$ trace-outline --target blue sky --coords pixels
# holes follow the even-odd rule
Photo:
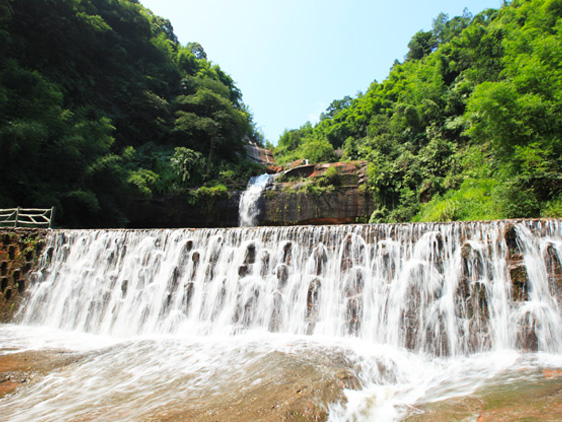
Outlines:
[[[298,128],[309,120],[314,123],[333,100],[366,91],[372,81],[385,79],[395,59],[402,60],[408,49],[406,44],[419,29],[430,30],[435,17],[441,12],[447,13],[450,18],[462,14],[465,7],[474,15],[487,8],[500,8],[502,0],[431,0],[425,1],[403,0],[199,0],[140,0],[143,5],[159,15],[170,20],[181,43],[199,42],[206,51],[208,58],[230,74],[243,95],[243,99],[253,113],[255,121],[270,142],[276,144],[280,134],[286,129]]]

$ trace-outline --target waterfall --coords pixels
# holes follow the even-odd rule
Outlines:
[[[21,322],[107,335],[128,336],[157,333],[162,334],[234,335],[248,329],[255,329],[299,335],[349,336],[438,355],[456,355],[496,349],[528,348],[562,353],[560,274],[554,274],[548,265],[560,265],[562,243],[558,222],[550,222],[545,226],[535,222],[510,224],[508,228],[514,239],[505,240],[505,223],[326,226],[282,228],[119,231],[55,231],[50,238],[51,260],[32,289],[29,301],[21,316]]]
[[[249,227],[256,226],[258,222],[258,217],[259,211],[258,202],[266,189],[271,183],[273,179],[273,176],[268,174],[263,174],[263,175],[252,177],[249,182],[246,191],[241,195],[239,207],[239,225],[242,227]]]
[[[236,361],[281,350],[290,354],[339,350],[352,365],[361,388],[347,391],[348,403],[335,403],[330,410],[331,421],[396,420],[411,403],[466,393],[487,378],[515,366],[522,355],[538,352],[550,356],[562,356],[562,226],[558,219],[437,224],[417,224],[155,230],[61,230],[51,232],[42,265],[17,320],[23,326],[52,329],[106,339],[131,339],[110,358],[125,363],[149,349],[170,378],[190,361],[191,371],[231,372],[242,363]],[[76,404],[58,420],[74,420],[83,404]],[[149,346],[135,339],[162,338]],[[174,400],[174,393],[165,393],[166,400]],[[139,391],[138,403],[147,404]],[[116,385],[113,391],[122,391],[124,384]],[[159,382],[146,382],[156,388]]]

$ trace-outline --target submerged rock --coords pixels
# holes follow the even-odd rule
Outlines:
[[[186,401],[184,404],[165,409],[159,414],[151,415],[150,420],[162,422],[214,422],[218,421],[241,422],[301,422],[308,421],[321,422],[328,421],[328,404],[345,399],[343,389],[348,388],[357,389],[360,383],[350,368],[350,364],[344,356],[332,356],[311,352],[310,354],[297,357],[291,354],[280,352],[274,352],[257,360],[244,368],[244,377],[232,378],[217,385],[207,393]]]

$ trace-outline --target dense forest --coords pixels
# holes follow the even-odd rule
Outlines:
[[[370,185],[377,207],[370,222],[442,221],[528,217],[562,217],[562,0],[514,0],[505,3],[500,10],[488,9],[473,17],[467,10],[462,16],[451,18],[442,13],[435,19],[431,30],[417,32],[408,45],[409,50],[402,63],[395,61],[386,80],[372,83],[365,93],[334,101],[314,126],[308,123],[298,129],[285,131],[275,149],[276,160],[281,163],[303,158],[316,162],[334,160],[336,155],[348,160],[362,159],[369,162]]]
[[[179,44],[169,21],[155,15],[134,0],[0,0],[0,208],[20,206],[49,208],[55,204],[59,222],[68,227],[94,227],[126,225],[125,210],[129,198],[162,194],[202,185],[206,193],[223,192],[231,185],[244,184],[256,167],[244,157],[243,146],[247,140],[263,143],[263,136],[257,131],[251,115],[231,77],[207,59],[204,49],[197,43]]]
[[[135,0],[0,0],[0,208],[21,206],[57,208],[58,219],[66,227],[105,227],[126,225],[125,209],[130,199],[190,190],[191,200],[240,188],[260,169],[246,159],[242,146],[249,140],[263,145],[263,138],[231,77],[208,59],[202,46],[195,42],[180,45],[169,21],[153,14]],[[562,217],[562,0],[512,0],[498,10],[488,9],[473,17],[468,11],[451,19],[443,13],[434,20],[432,30],[416,32],[408,45],[409,50],[402,62],[395,61],[386,80],[372,83],[365,93],[333,101],[317,123],[284,132],[274,150],[278,164],[306,157],[313,162],[362,159],[369,162],[369,183],[377,208],[371,217],[371,222],[438,221],[524,217]]]

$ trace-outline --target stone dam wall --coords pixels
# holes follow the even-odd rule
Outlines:
[[[40,255],[43,251],[45,243],[46,229],[14,228],[0,228],[0,322],[9,322],[22,303],[27,288],[32,281],[33,273],[37,267]]]

